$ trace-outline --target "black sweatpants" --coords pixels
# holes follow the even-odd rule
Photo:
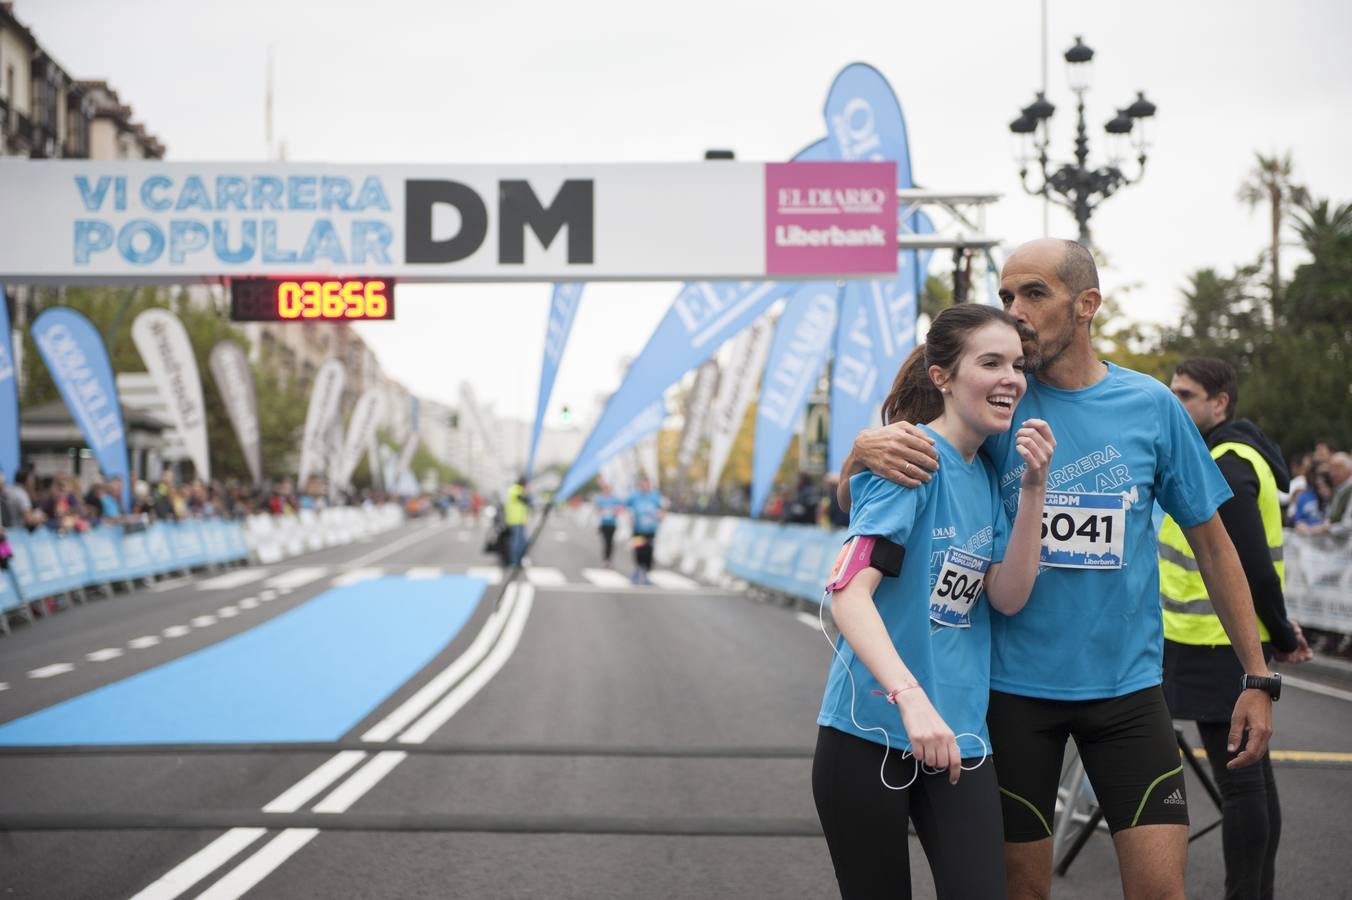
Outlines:
[[[653,564],[655,534],[636,534],[634,538],[643,538],[642,542],[634,547],[634,559],[636,567],[645,572],[651,571]]]
[[[820,728],[813,764],[813,793],[843,900],[911,898],[907,821],[911,821],[925,851],[940,900],[986,900],[1007,896],[1000,800],[994,766],[989,758],[975,770],[962,772],[957,785],[949,785],[947,771],[934,775],[920,774],[908,789],[897,791],[885,787],[879,778],[885,747],[826,726]],[[893,786],[909,782],[916,763],[895,748],[887,755],[886,778]]]
[[[608,563],[611,559],[613,550],[613,540],[616,529],[616,525],[612,524],[601,524],[599,529],[602,539],[602,551],[603,561]]]
[[[1258,763],[1236,770],[1226,770],[1226,764],[1238,754],[1226,751],[1230,722],[1198,722],[1197,726],[1215,779],[1222,795],[1222,840],[1225,865],[1225,900],[1270,900],[1274,897],[1275,864],[1281,829],[1281,812],[1270,757],[1267,753]]]

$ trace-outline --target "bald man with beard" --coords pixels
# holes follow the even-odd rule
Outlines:
[[[992,689],[988,723],[1003,805],[1009,896],[1020,900],[1050,896],[1053,855],[1051,826],[1066,740],[1073,737],[1113,837],[1126,898],[1183,898],[1187,843],[1187,811],[1181,760],[1161,686],[1163,645],[1157,549],[1151,513],[1156,500],[1182,527],[1222,623],[1253,688],[1240,692],[1227,738],[1235,769],[1263,758],[1272,729],[1272,702],[1279,689],[1261,653],[1247,580],[1217,509],[1232,494],[1187,413],[1166,386],[1152,378],[1098,359],[1089,332],[1102,301],[1096,266],[1089,250],[1071,240],[1041,239],[1018,246],[1003,267],[999,293],[1005,308],[1022,326],[1029,387],[1016,416],[1048,420],[1058,436],[1043,512],[1043,565],[1026,608],[1013,616],[992,615]],[[864,469],[913,488],[938,467],[931,441],[909,422],[862,431],[842,472],[839,502],[849,509],[848,476]],[[996,435],[982,447],[997,471],[1007,514],[1015,516],[1022,463],[1008,435]]]

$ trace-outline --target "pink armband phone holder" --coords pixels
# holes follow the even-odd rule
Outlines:
[[[870,566],[876,538],[872,536],[856,536],[844,545],[834,565],[826,588],[827,592],[839,590],[847,585],[858,572]]]

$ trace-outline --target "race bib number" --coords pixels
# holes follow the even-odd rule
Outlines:
[[[930,617],[933,622],[954,627],[971,627],[970,614],[983,588],[984,576],[989,566],[989,560],[955,548],[949,548],[945,553],[943,563],[930,597]]]
[[[1123,548],[1125,532],[1125,498],[1120,494],[1061,492],[1048,492],[1044,503],[1041,527],[1041,563],[1045,566],[1088,569],[1118,569],[1122,567]]]

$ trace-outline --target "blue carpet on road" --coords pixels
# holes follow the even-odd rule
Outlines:
[[[421,580],[386,577],[333,589],[261,625],[205,649],[0,726],[0,745],[205,743],[239,743],[338,740],[388,696],[435,657],[468,621],[486,587],[484,580],[455,576]]]

